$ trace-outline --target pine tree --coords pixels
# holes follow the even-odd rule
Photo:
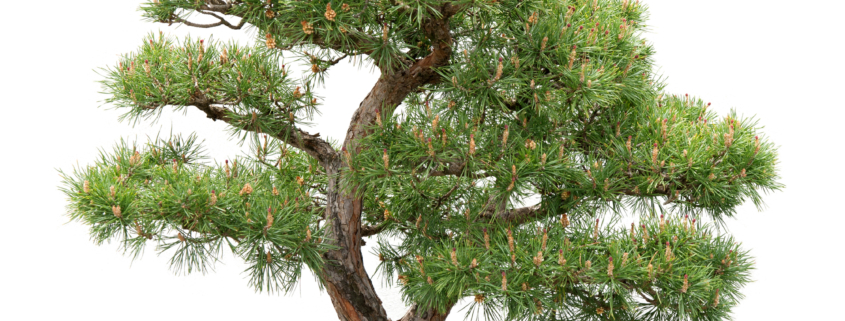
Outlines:
[[[248,263],[249,282],[257,291],[286,292],[296,284],[305,266],[316,274],[342,320],[387,320],[387,316],[362,261],[363,236],[378,241],[379,274],[402,289],[403,298],[411,307],[402,320],[444,320],[460,298],[474,298],[466,315],[511,320],[719,320],[728,318],[754,265],[748,251],[719,227],[747,199],[761,207],[761,193],[779,189],[776,147],[761,134],[756,120],[734,113],[719,117],[699,97],[663,93],[664,81],[654,72],[652,47],[642,38],[647,8],[636,0],[347,1],[211,0],[158,0],[140,7],[151,21],[202,28],[222,27],[258,30],[257,46],[248,47],[201,39],[173,39],[161,34],[146,37],[138,50],[105,69],[103,85],[111,103],[124,112],[121,119],[133,122],[157,118],[164,109],[196,108],[213,120],[225,122],[250,148],[252,156],[209,163],[196,135],[155,138],[139,146],[122,141],[92,164],[63,174],[71,219],[87,224],[96,243],[117,239],[129,255],[138,255],[147,243],[155,243],[159,251],[172,253],[171,266],[178,273],[205,272],[226,247]],[[331,67],[346,58],[372,64],[382,75],[353,115],[346,135],[338,144],[301,129],[319,111],[320,101],[313,91]],[[311,65],[304,78],[295,79],[280,61],[280,52],[296,55]],[[207,25],[190,21],[197,14],[218,20]]]

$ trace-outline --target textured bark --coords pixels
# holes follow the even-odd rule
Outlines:
[[[359,191],[353,187],[345,193],[339,187],[339,171],[346,166],[342,157],[337,156],[325,164],[327,173],[330,177],[327,192],[326,222],[332,225],[327,238],[335,241],[339,249],[326,252],[325,257],[329,263],[323,271],[327,290],[338,313],[340,320],[387,320],[387,316],[364,268],[362,259],[361,248],[362,227],[361,222],[362,198],[354,194]],[[433,72],[422,72],[418,63],[406,70],[382,77],[375,85],[369,94],[360,105],[353,116],[344,146],[351,151],[359,150],[358,141],[370,133],[365,129],[375,122],[376,111],[391,113],[412,90],[431,80]]]
[[[337,312],[339,319],[344,321],[373,320],[387,320],[387,315],[364,268],[361,250],[361,199],[355,198],[340,191],[338,174],[343,164],[339,157],[326,166],[327,174],[330,178],[328,185],[326,216],[327,224],[330,224],[327,237],[338,249],[329,251],[323,256],[327,259],[327,263],[323,270],[323,275],[327,291]]]
[[[340,320],[387,320],[387,315],[364,268],[361,251],[362,235],[362,198],[359,190],[353,186],[341,191],[339,175],[342,168],[347,166],[344,159],[335,152],[330,157],[321,157],[329,179],[327,191],[326,222],[331,225],[327,237],[339,249],[328,251],[324,256],[329,262],[322,272],[326,287]],[[434,51],[424,58],[411,63],[404,69],[392,72],[383,71],[382,76],[359,106],[353,115],[343,145],[349,151],[353,153],[360,151],[359,141],[371,133],[367,128],[375,124],[376,114],[391,115],[399,104],[413,91],[423,85],[437,82],[441,78],[434,72],[434,68],[446,65],[452,53],[448,18],[459,9],[447,4],[441,9],[445,14],[439,19],[431,19],[423,25],[423,30],[434,43]],[[413,307],[406,316],[408,320],[442,321],[447,315],[432,311],[417,311]]]
[[[399,321],[442,321],[446,319],[449,314],[451,310],[452,306],[449,306],[445,312],[446,313],[440,313],[432,309],[427,310],[423,311],[418,311],[417,305],[413,305],[409,310]]]

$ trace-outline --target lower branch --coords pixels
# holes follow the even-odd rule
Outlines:
[[[402,318],[397,321],[442,321],[446,319],[450,312],[453,306],[449,306],[444,313],[440,313],[433,309],[429,309],[424,311],[418,310],[417,304],[414,304]]]
[[[303,151],[323,163],[330,161],[336,157],[337,153],[331,145],[320,137],[319,133],[315,134],[311,134],[294,126],[285,124],[280,124],[281,129],[276,133],[269,133],[274,137],[283,141],[290,145]],[[213,120],[221,120],[239,129],[250,131],[255,131],[252,127],[242,123],[236,122],[233,118],[234,113],[225,107],[213,106],[214,102],[203,96],[193,100],[190,104],[207,114],[207,117]],[[241,119],[244,115],[235,115]]]

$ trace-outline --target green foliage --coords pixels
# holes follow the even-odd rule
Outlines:
[[[295,84],[288,75],[284,65],[279,66],[279,56],[274,52],[256,48],[243,48],[233,44],[219,44],[212,40],[207,41],[187,39],[181,44],[161,35],[157,37],[151,35],[145,38],[139,51],[124,56],[115,67],[106,69],[106,78],[102,83],[106,92],[111,97],[105,101],[126,110],[122,118],[134,121],[159,116],[164,106],[174,106],[177,111],[190,106],[205,108],[227,108],[225,112],[208,116],[228,120],[235,134],[244,134],[241,130],[246,129],[256,132],[274,133],[296,124],[306,123],[316,112],[317,99],[310,91],[310,83],[304,84],[305,89]]]
[[[324,263],[319,254],[330,248],[320,240],[324,227],[319,226],[321,199],[315,196],[325,185],[325,177],[320,175],[313,160],[299,152],[288,150],[277,141],[253,142],[253,149],[258,155],[257,159],[237,158],[221,166],[199,163],[205,157],[194,135],[184,138],[174,136],[167,140],[158,138],[150,141],[140,148],[122,141],[110,153],[103,152],[93,165],[77,168],[70,174],[62,174],[64,181],[63,191],[70,199],[69,214],[72,219],[91,226],[91,238],[99,244],[116,238],[130,255],[137,256],[148,242],[155,242],[159,253],[174,252],[169,264],[176,273],[206,272],[220,256],[224,245],[251,265],[248,270],[251,285],[257,289],[272,292],[290,289],[298,279],[303,264],[318,270]]]
[[[513,229],[494,224],[488,229],[474,229],[455,232],[460,236],[450,241],[429,242],[424,246],[403,246],[396,252],[385,251],[380,268],[398,274],[405,298],[434,307],[468,296],[476,296],[467,316],[479,311],[495,316],[501,307],[507,307],[505,318],[511,320],[619,319],[623,320],[662,319],[671,316],[700,320],[723,319],[741,296],[738,289],[749,280],[750,258],[729,236],[714,236],[715,231],[701,223],[675,217],[668,220],[644,217],[641,226],[631,226],[631,230],[586,223],[567,226],[547,220]]]
[[[159,251],[174,252],[170,263],[177,272],[207,271],[226,245],[249,264],[250,285],[261,291],[288,291],[300,277],[303,263],[318,274],[329,246],[319,220],[333,187],[362,198],[365,227],[378,232],[379,273],[388,286],[398,282],[407,303],[443,311],[465,297],[476,298],[467,315],[499,319],[723,320],[738,302],[752,266],[751,257],[732,238],[711,227],[736,214],[735,208],[747,200],[762,208],[761,192],[779,190],[776,146],[766,139],[755,119],[738,115],[717,116],[701,98],[665,94],[663,79],[653,71],[654,48],[642,38],[647,12],[638,1],[597,0],[391,1],[354,0],[345,2],[256,0],[225,2],[162,0],[142,5],[143,16],[155,21],[204,27],[220,25],[236,29],[248,25],[258,30],[259,45],[248,48],[208,41],[149,36],[137,52],[122,57],[116,66],[105,70],[104,88],[112,103],[131,121],[157,117],[165,106],[198,108],[215,120],[223,120],[249,144],[254,155],[223,166],[202,164],[203,154],[194,137],[152,140],[140,151],[123,143],[91,165],[64,176],[71,218],[91,226],[92,239],[98,244],[116,238],[132,256],[140,253],[148,240],[157,241]],[[329,68],[345,57],[364,58],[384,74],[393,74],[426,59],[435,47],[430,24],[454,8],[447,24],[452,42],[448,65],[435,69],[440,78],[414,90],[398,106],[385,106],[376,122],[353,148],[336,153],[345,163],[338,177],[328,177],[320,164],[305,153],[286,149],[284,142],[306,147],[297,128],[320,111],[310,86],[323,80]],[[290,52],[313,66],[299,85],[290,79],[278,52]],[[618,228],[627,213],[640,214],[641,226]],[[205,26],[189,21],[197,13],[211,16],[220,22]],[[269,142],[249,132],[274,136]]]

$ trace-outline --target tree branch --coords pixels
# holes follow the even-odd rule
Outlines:
[[[486,221],[490,221],[494,220],[515,225],[520,225],[527,222],[535,220],[540,215],[546,213],[546,211],[541,211],[541,204],[535,204],[535,205],[507,210],[500,212],[497,214],[494,207],[489,207],[483,212],[481,214],[479,218]]]
[[[444,164],[448,166],[443,170],[432,171],[428,173],[430,177],[451,176],[458,176],[467,177],[473,179],[477,179],[484,178],[492,176],[485,173],[480,174],[465,172],[466,167],[466,163],[449,162]]]
[[[379,233],[384,230],[384,229],[387,225],[383,223],[375,226],[367,225],[362,226],[362,237],[371,236]]]
[[[315,134],[311,134],[296,127],[288,124],[280,123],[281,129],[275,133],[268,133],[292,146],[301,150],[320,161],[324,163],[333,159],[337,156],[337,153],[331,145],[320,137],[319,133]],[[238,115],[226,108],[212,105],[218,103],[210,100],[204,94],[200,94],[191,101],[190,105],[195,106],[213,120],[221,120],[239,129],[250,131],[256,131],[253,127],[246,123],[236,121],[231,115],[241,116],[239,118],[245,117],[245,115]]]
[[[404,316],[397,321],[444,321],[448,316],[450,312],[453,305],[450,304],[447,308],[445,312],[441,314],[434,309],[430,309],[425,311],[418,311],[418,305],[414,303],[409,309]]]

